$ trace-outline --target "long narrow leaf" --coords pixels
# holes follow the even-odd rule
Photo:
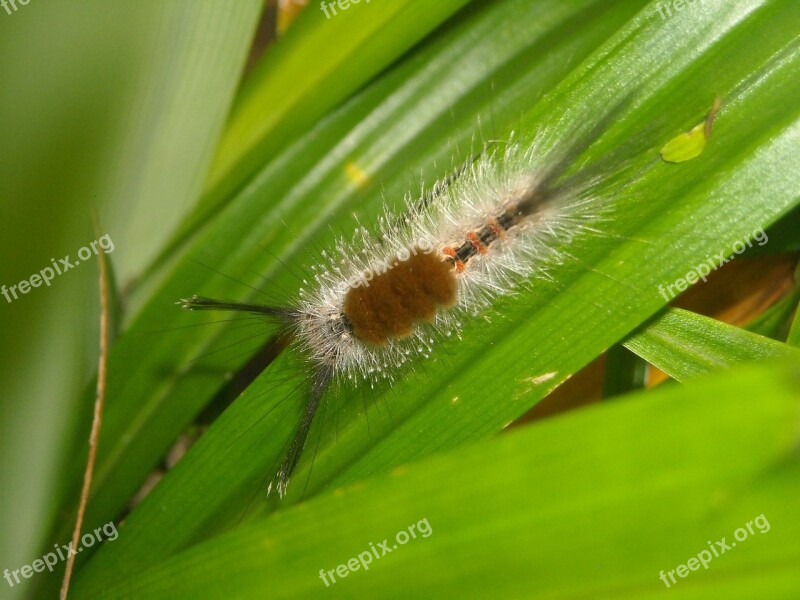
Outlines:
[[[800,351],[790,346],[719,321],[681,309],[670,308],[648,323],[641,329],[625,340],[624,346],[679,381],[739,364],[758,360],[781,359],[794,359],[800,362]]]
[[[204,544],[120,581],[113,570],[80,581],[75,598],[253,598],[267,590],[272,598],[444,598],[650,598],[670,594],[680,598],[783,598],[800,584],[799,516],[794,499],[800,490],[800,466],[796,453],[800,420],[800,379],[796,368],[751,369],[655,394],[641,394],[545,422],[333,492]],[[706,565],[676,577],[675,569],[705,550]],[[709,548],[719,540],[730,547],[716,558]],[[415,524],[417,537],[398,535]],[[366,563],[373,546],[378,554]],[[350,561],[352,570],[336,568]]]

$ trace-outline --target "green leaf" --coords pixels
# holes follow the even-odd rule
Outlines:
[[[211,162],[247,58],[247,53],[263,3],[257,0],[247,0],[235,3],[202,3],[181,1],[164,4],[148,16],[148,28],[143,34],[139,69],[130,84],[126,121],[121,126],[122,143],[111,158],[114,165],[108,174],[113,192],[113,205],[99,217],[106,230],[114,232],[115,250],[113,258],[121,280],[126,283],[139,275],[155,257],[174,229],[190,211]]]
[[[69,254],[73,262],[79,250],[96,239],[92,226],[92,210],[98,211],[102,235],[108,233],[115,246],[109,257],[118,275],[127,280],[155,255],[167,234],[191,204],[203,178],[234,93],[263,1],[251,0],[218,3],[189,0],[136,3],[83,0],[79,2],[7,2],[0,10],[0,201],[1,236],[0,285],[15,285]],[[3,399],[0,403],[0,531],[0,565],[11,568],[30,562],[42,545],[51,546],[50,528],[55,520],[69,528],[72,519],[59,512],[65,465],[78,467],[72,443],[75,424],[89,425],[91,404],[77,402],[97,366],[97,257],[10,303],[2,298],[0,360]],[[22,585],[4,591],[4,598],[26,593]],[[80,448],[85,448],[87,436],[81,433]]]
[[[199,225],[221,208],[239,188],[263,166],[330,110],[346,99],[464,5],[469,0],[394,0],[390,2],[354,3],[346,11],[326,16],[321,7],[313,6],[304,12],[288,33],[271,48],[243,84],[209,172],[204,192],[195,211],[184,223],[169,249],[195,233]]]
[[[702,154],[706,147],[711,135],[713,123],[720,108],[720,100],[718,97],[714,103],[710,112],[703,123],[699,124],[686,133],[681,134],[672,139],[660,150],[661,158],[667,162],[676,163],[684,162],[696,158]]]
[[[800,311],[795,307],[795,314],[787,341],[787,345],[788,344],[795,347],[800,347]]]
[[[784,340],[787,336],[787,331],[791,323],[792,315],[796,313],[797,306],[800,301],[800,286],[795,285],[791,292],[779,300],[765,311],[746,324],[745,329],[754,333],[774,339],[779,340]],[[797,345],[792,343],[787,340],[788,345]]]
[[[605,364],[605,377],[603,387],[603,397],[612,397],[639,389],[644,387],[646,377],[647,363],[621,345],[615,345],[606,353]]]
[[[787,344],[796,347],[800,347],[800,309],[796,304],[794,316],[787,339]],[[800,268],[799,266],[795,273],[795,281],[797,281],[800,274]]]
[[[290,354],[284,354],[255,380],[126,521],[126,534],[100,551],[83,572],[87,579],[146,567],[240,522],[243,513],[262,514],[433,453],[496,434],[567,378],[660,310],[666,301],[657,288],[680,277],[700,261],[731,255],[736,244],[798,205],[800,110],[796,103],[800,57],[795,26],[800,7],[787,0],[706,3],[666,21],[659,18],[652,3],[643,8],[628,2],[563,3],[508,1],[476,5],[269,163],[188,246],[113,352],[108,384],[117,401],[109,412],[88,523],[102,524],[115,514],[171,442],[221,387],[225,374],[243,363],[249,345],[225,349],[244,334],[229,323],[197,329],[197,315],[174,312],[174,300],[193,294],[239,299],[257,297],[244,284],[266,288],[273,297],[299,286],[295,272],[308,273],[307,247],[329,247],[336,231],[352,231],[352,211],[374,216],[384,196],[396,200],[419,184],[407,182],[409,165],[431,183],[474,154],[468,147],[480,121],[494,124],[489,139],[504,139],[513,128],[522,141],[542,132],[540,151],[544,157],[564,139],[600,139],[579,159],[580,166],[606,166],[602,176],[613,194],[613,216],[600,224],[601,235],[580,236],[563,251],[564,264],[495,308],[502,317],[466,322],[461,339],[440,345],[432,358],[390,389],[345,392],[330,399],[326,415],[321,413],[285,501],[263,500],[264,481],[282,455],[302,406],[303,378]],[[678,166],[658,160],[658,150],[675,131],[700,120],[717,92],[727,101],[704,156]],[[626,150],[624,169],[607,160],[618,149]],[[348,165],[367,175],[366,183],[348,178]],[[146,331],[188,327],[147,338]],[[217,351],[189,365],[184,362]]]
[[[666,588],[658,574],[674,570],[669,592],[679,598],[783,598],[799,585],[800,519],[795,500],[800,490],[800,465],[796,452],[800,422],[800,373],[796,366],[749,369],[652,393],[643,393],[552,419],[337,490],[188,550],[120,580],[107,571],[77,582],[74,598],[132,598],[252,598],[267,590],[272,598],[344,597],[349,598],[660,598]],[[320,576],[386,540],[389,551],[358,569],[326,585]],[[707,567],[676,578],[674,569],[704,551]],[[707,547],[724,538],[733,546],[715,558]],[[396,535],[413,525],[416,538]],[[106,546],[122,543],[127,532],[123,527],[118,540]]]
[[[389,197],[400,197],[419,183],[409,181],[408,161],[413,157],[427,169],[424,175],[429,182],[447,174],[453,162],[471,155],[470,144],[479,121],[518,124],[518,111],[559,81],[572,60],[587,55],[636,11],[626,2],[601,11],[596,0],[568,7],[554,0],[542,4],[517,1],[477,6],[420,50],[291,145],[195,240],[112,351],[109,364],[108,403],[87,523],[103,524],[120,510],[178,435],[225,383],[225,375],[245,362],[245,353],[270,335],[257,320],[243,331],[241,321],[198,328],[198,314],[178,310],[176,300],[195,294],[242,299],[252,292],[248,285],[265,287],[272,298],[299,285],[297,272],[304,270],[308,245],[319,246],[332,241],[332,230],[353,226],[351,210],[369,199],[373,208],[380,205],[382,188]],[[270,438],[276,449],[262,447],[255,455],[270,462],[294,426],[288,417]],[[260,421],[250,412],[237,422],[234,438],[250,428],[260,441],[270,421]],[[344,171],[350,162],[370,175],[367,185],[355,184]],[[233,477],[262,480],[264,467],[254,463],[251,475],[238,471]],[[234,498],[238,483],[216,488]],[[266,383],[273,399],[288,394]],[[254,390],[258,408],[268,410],[259,391]],[[515,28],[514,22],[535,22],[535,27]],[[264,205],[267,197],[282,198],[278,204]],[[183,536],[175,535],[172,542],[183,544]],[[501,39],[494,34],[500,30],[510,33]],[[260,336],[242,345],[243,337]],[[78,483],[77,467],[70,480]],[[287,388],[297,389],[298,379]]]
[[[792,359],[800,361],[800,351],[787,345],[701,315],[677,308],[668,308],[623,342],[626,347],[675,379],[681,381],[723,368],[728,368],[741,363],[773,359]]]
[[[76,576],[88,589],[158,564],[191,546],[270,511],[287,512],[298,500],[497,433],[573,374],[662,309],[667,299],[658,291],[700,263],[733,254],[736,244],[798,206],[800,120],[797,29],[800,7],[791,0],[708,1],[662,20],[654,3],[619,1],[506,0],[472,3],[377,77],[378,68],[396,56],[380,53],[380,64],[365,56],[352,57],[302,64],[311,71],[298,90],[310,104],[313,81],[346,82],[315,111],[291,95],[269,137],[259,124],[252,147],[235,136],[235,116],[223,139],[237,139],[220,172],[220,195],[204,197],[181,245],[169,246],[157,274],[139,288],[138,307],[110,357],[107,408],[86,528],[92,529],[115,517],[181,432],[217,397],[231,393],[226,385],[271,334],[260,321],[219,322],[202,328],[197,313],[181,313],[174,302],[194,294],[242,300],[259,298],[252,288],[264,288],[271,302],[290,299],[314,261],[307,248],[330,247],[337,231],[352,232],[354,210],[364,220],[375,218],[385,199],[398,206],[402,197],[449,174],[480,151],[483,140],[537,141],[537,161],[557,155],[571,139],[590,146],[571,166],[573,172],[598,172],[609,194],[605,216],[587,233],[553,248],[565,258],[552,272],[499,303],[487,317],[466,322],[461,339],[439,345],[434,357],[392,387],[331,394],[316,424],[286,501],[263,500],[263,484],[282,456],[302,406],[305,379],[292,354],[284,353],[257,378],[126,520],[120,538],[90,558]],[[717,93],[726,101],[707,149],[699,159],[676,165],[665,164],[657,156],[666,139],[700,121]],[[309,16],[292,43],[288,34],[281,63],[312,55],[315,16]],[[75,490],[82,466],[78,452],[63,478]],[[264,105],[254,101],[246,123],[264,124],[273,117],[255,114]],[[346,14],[358,15],[377,7],[361,4]],[[68,524],[50,537],[68,540]],[[388,27],[370,29],[379,43]],[[73,514],[69,497],[60,504],[65,514]]]

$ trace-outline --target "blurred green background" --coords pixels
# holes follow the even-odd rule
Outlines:
[[[283,358],[257,378],[120,528],[120,539],[77,561],[75,598],[384,596],[388,597],[590,597],[795,598],[800,594],[797,495],[798,342],[796,263],[800,193],[800,7],[790,0],[713,0],[683,5],[643,1],[399,0],[354,4],[330,19],[313,2],[281,38],[271,28],[291,14],[257,0],[171,0],[141,3],[33,0],[0,12],[0,282],[11,286],[93,241],[92,210],[113,242],[116,345],[110,359],[107,415],[85,530],[120,517],[128,501],[181,433],[226,391],[228,382],[270,332],[227,353],[213,354],[246,336],[227,324],[199,328],[197,315],[177,313],[173,301],[193,293],[252,300],[252,288],[297,289],[296,271],[308,267],[306,245],[325,248],[359,216],[375,216],[385,198],[394,206],[474,157],[487,139],[543,139],[541,153],[559,150],[559,138],[594,136],[573,170],[599,166],[616,149],[626,149],[625,169],[603,175],[604,184],[623,193],[605,239],[588,238],[568,249],[576,259],[504,304],[488,340],[484,323],[468,323],[464,343],[450,343],[413,378],[374,393],[369,402],[392,406],[393,420],[359,404],[358,392],[337,405],[336,429],[319,423],[319,451],[299,464],[298,485],[283,504],[262,498],[263,477],[283,450],[293,425],[269,412],[299,385]],[[16,569],[70,538],[90,419],[98,341],[97,258],[10,303],[0,297],[0,378],[7,390],[0,400],[0,569]],[[745,273],[725,268],[690,310],[668,308],[656,289],[760,228],[767,227],[771,240]],[[316,573],[345,561],[373,541],[427,515],[436,533],[371,570],[326,590]],[[773,531],[668,591],[658,579],[659,568],[672,568],[763,511],[772,519]],[[706,154],[681,166],[661,163],[657,151],[671,138],[701,122],[717,94],[724,104]],[[546,397],[554,411],[637,390],[633,397],[543,420],[496,435]],[[53,597],[63,571],[12,588],[0,581],[0,597]],[[673,379],[656,393],[643,390],[648,362]],[[723,295],[729,288],[743,315],[702,304]],[[598,365],[601,380],[588,391],[572,383]],[[740,366],[763,358],[783,361],[777,366]],[[548,394],[566,380],[567,400]]]

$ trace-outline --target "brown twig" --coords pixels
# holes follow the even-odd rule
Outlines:
[[[107,352],[109,343],[109,319],[108,266],[105,252],[98,253],[99,269],[100,319],[100,342],[98,371],[93,420],[89,440],[89,450],[84,474],[83,485],[72,538],[72,547],[77,548],[92,479],[105,396]],[[65,573],[60,592],[60,600],[66,600],[73,568],[75,555],[71,553],[67,560]],[[99,237],[99,227],[97,217],[93,215],[95,233]]]

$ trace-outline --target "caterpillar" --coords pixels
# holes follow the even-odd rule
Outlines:
[[[593,232],[602,216],[604,203],[598,178],[585,169],[579,175],[566,176],[569,167],[595,136],[580,134],[572,144],[564,144],[544,159],[541,150],[543,136],[526,146],[511,139],[492,151],[482,153],[450,179],[439,183],[420,199],[406,198],[406,209],[399,219],[387,206],[375,232],[357,225],[352,236],[338,238],[332,252],[323,251],[310,285],[300,289],[293,300],[284,306],[231,302],[194,295],[179,302],[184,309],[242,311],[260,315],[275,322],[303,358],[310,372],[305,408],[289,448],[268,487],[268,494],[275,490],[283,497],[321,403],[332,382],[348,381],[357,385],[402,377],[405,364],[432,354],[439,339],[459,334],[462,320],[480,315],[500,297],[510,294],[533,277],[547,277],[548,269],[564,258],[556,246],[562,247],[580,232]]]

